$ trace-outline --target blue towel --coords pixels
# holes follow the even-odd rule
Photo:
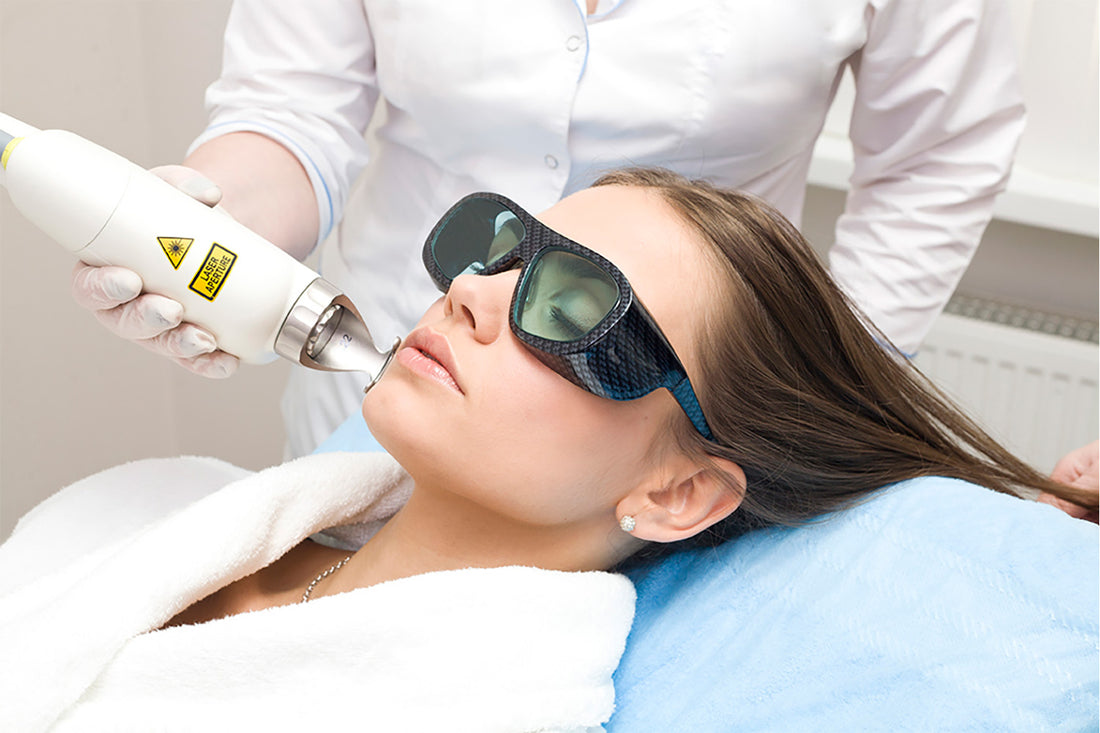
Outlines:
[[[627,648],[616,675],[617,709],[607,733],[754,731],[1095,731],[1100,723],[1098,620],[1100,613],[1100,545],[1096,527],[1047,506],[1014,499],[958,480],[924,477],[885,489],[863,504],[807,526],[760,531],[715,549],[683,553],[629,573],[638,590],[637,612]],[[319,450],[364,449],[370,437],[358,415]]]

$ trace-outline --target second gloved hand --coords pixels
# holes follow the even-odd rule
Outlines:
[[[71,285],[74,300],[81,306],[90,310],[102,324],[115,334],[170,358],[193,373],[210,378],[226,378],[236,371],[240,362],[235,356],[219,350],[212,334],[196,325],[182,321],[183,307],[179,302],[159,295],[142,293],[143,285],[141,278],[136,272],[122,267],[97,267],[78,262],[73,271]],[[213,208],[220,201],[221,193],[215,184],[194,170],[183,166],[173,165],[150,169],[155,174],[185,193]]]

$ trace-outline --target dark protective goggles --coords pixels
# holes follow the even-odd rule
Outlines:
[[[522,266],[509,311],[510,329],[544,364],[575,384],[600,397],[623,401],[636,399],[663,387],[670,391],[700,434],[709,440],[713,437],[685,370],[662,331],[638,299],[621,270],[599,254],[551,230],[509,199],[493,193],[474,193],[460,200],[436,223],[425,244],[422,257],[428,272],[440,291],[447,292],[454,278],[466,273],[491,275]]]

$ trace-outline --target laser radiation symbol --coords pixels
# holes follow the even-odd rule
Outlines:
[[[190,238],[168,237],[158,237],[157,240],[170,261],[174,269],[178,269],[194,240]]]

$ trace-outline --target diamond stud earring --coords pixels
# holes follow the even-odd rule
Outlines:
[[[634,517],[630,515],[624,515],[619,522],[621,529],[625,532],[629,533],[633,531],[636,525],[636,522]]]

